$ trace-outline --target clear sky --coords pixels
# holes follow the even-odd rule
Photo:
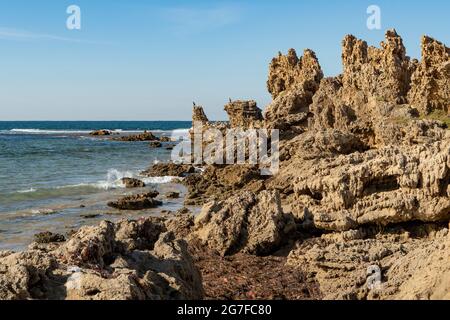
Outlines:
[[[271,101],[266,89],[268,64],[278,51],[286,52],[291,46],[300,52],[305,48],[311,48],[316,52],[326,75],[331,76],[341,72],[341,42],[345,34],[351,33],[377,46],[382,39],[385,30],[394,27],[404,39],[409,56],[420,58],[419,42],[422,34],[428,34],[450,46],[450,3],[445,0],[414,1],[396,0],[344,0],[217,1],[209,0],[190,1],[150,0],[0,0],[0,120],[190,120],[192,101],[202,104],[210,118],[217,120],[225,119],[223,105],[230,99],[255,99],[262,109]],[[370,30],[366,27],[367,7],[373,3],[381,8],[382,30]],[[74,4],[81,8],[81,30],[66,29],[67,7]]]

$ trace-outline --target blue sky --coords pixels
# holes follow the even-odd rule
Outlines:
[[[216,120],[226,119],[223,106],[229,99],[255,99],[262,109],[271,101],[266,89],[268,64],[278,51],[286,52],[291,46],[300,52],[305,48],[311,48],[316,52],[326,75],[331,76],[341,72],[341,42],[345,34],[351,33],[377,46],[383,38],[384,30],[394,27],[404,39],[409,56],[420,58],[419,42],[422,34],[428,34],[449,45],[450,41],[448,13],[450,9],[449,1],[442,0],[416,1],[349,0],[345,1],[321,0],[310,1],[290,0],[217,1],[71,0],[0,0],[0,120],[190,120],[192,101],[203,104],[209,117]],[[366,26],[366,8],[373,4],[380,6],[382,15],[382,30],[369,31]],[[66,25],[66,8],[73,3],[81,8],[82,30],[67,30]]]

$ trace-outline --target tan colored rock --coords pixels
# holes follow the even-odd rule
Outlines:
[[[193,112],[192,121],[195,122],[200,122],[205,124],[209,122],[208,118],[205,113],[203,107],[199,106],[194,106],[193,108]]]
[[[303,207],[314,219],[315,226],[321,229],[339,231],[353,229],[361,225],[374,224],[382,225],[410,221],[418,221],[429,222],[450,219],[450,200],[449,196],[450,168],[450,140],[448,134],[445,140],[426,145],[421,145],[410,147],[391,146],[375,150],[370,150],[363,153],[354,153],[333,158],[313,159],[309,160],[303,159],[301,165],[297,166],[296,179],[294,184],[295,202]]]
[[[253,128],[257,128],[261,126],[263,118],[261,109],[258,108],[256,101],[244,101],[239,100],[235,101],[231,101],[224,108],[227,113],[229,117],[231,128],[241,128],[246,129]]]
[[[193,235],[211,248],[218,251],[223,256],[232,254],[242,251],[248,253],[259,255],[269,254],[277,249],[293,229],[293,222],[289,217],[284,215],[281,209],[279,194],[276,192],[263,191],[256,195],[250,192],[245,192],[228,200],[219,202],[210,202],[204,206],[199,216],[196,217],[194,231]]]
[[[274,99],[264,112],[264,117],[266,121],[266,127],[273,129],[288,130],[297,130],[300,134],[307,123],[309,106],[312,102],[312,97],[318,88],[323,75],[320,65],[314,52],[310,50],[305,50],[302,58],[298,58],[295,50],[290,49],[287,56],[280,55],[273,59],[269,69],[268,89]]]
[[[303,87],[308,91],[314,92],[323,76],[323,73],[315,53],[311,50],[305,50],[302,57],[298,58],[296,51],[294,49],[290,49],[287,55],[285,56],[280,53],[277,57],[273,58],[269,68],[269,78],[267,84],[268,89],[274,99],[278,97],[283,92],[288,91],[299,85]]]
[[[450,112],[450,49],[443,44],[429,37],[425,36],[421,40],[422,54],[422,59],[412,77],[411,89],[408,95],[409,103],[415,106],[420,110],[422,114],[427,114],[436,110],[441,110],[446,113]]]
[[[450,257],[448,228],[437,225],[425,225],[404,229],[400,227],[387,230],[385,234],[381,233],[377,230],[356,230],[309,239],[303,242],[299,242],[297,246],[289,255],[287,265],[303,267],[319,284],[325,299],[363,300],[368,299],[415,299],[447,299],[450,286],[448,279],[449,270],[448,262]],[[370,267],[380,271],[379,283],[370,282],[371,274],[367,272]]]
[[[0,253],[0,299],[44,299],[97,300],[200,299],[204,296],[201,276],[190,255],[185,241],[175,237],[173,233],[166,231],[163,220],[156,218],[148,218],[135,221],[122,220],[117,224],[102,222],[99,226],[83,227],[62,245],[48,246],[33,244],[28,250],[21,253],[4,252]]]
[[[365,41],[359,40],[351,35],[346,36],[343,42],[343,53],[342,57],[344,69],[342,82],[346,92],[346,99],[353,105],[359,104],[371,97],[380,100],[398,104],[405,103],[411,78],[411,75],[415,68],[415,66],[406,55],[406,51],[401,38],[394,30],[388,30],[385,37],[385,41],[381,43],[381,48],[369,47]]]

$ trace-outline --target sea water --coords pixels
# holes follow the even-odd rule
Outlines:
[[[124,122],[0,122],[0,249],[21,249],[31,241],[34,234],[43,231],[66,232],[97,220],[119,218],[131,215],[151,214],[153,211],[121,214],[115,213],[111,216],[104,216],[112,210],[106,206],[106,202],[132,192],[123,188],[120,178],[127,177],[141,178],[151,187],[162,191],[173,188],[170,177],[143,178],[139,173],[156,162],[169,161],[171,151],[164,148],[150,148],[147,142],[124,142],[112,141],[110,137],[93,137],[89,135],[92,130],[109,129],[123,135],[143,132],[147,130],[158,136],[185,135],[191,126],[191,122],[144,121]],[[167,209],[176,209],[183,204],[179,201],[165,203]],[[98,219],[86,221],[85,215],[98,216]]]

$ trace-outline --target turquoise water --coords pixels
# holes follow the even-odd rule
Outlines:
[[[185,135],[187,130],[191,126],[191,122],[0,122],[0,249],[21,247],[37,231],[76,227],[83,223],[79,215],[87,213],[103,214],[107,211],[106,202],[129,191],[122,188],[119,180],[123,177],[140,177],[138,173],[157,161],[167,161],[170,157],[170,151],[163,148],[151,149],[146,142],[122,142],[112,141],[107,137],[90,137],[89,132],[99,129],[115,130],[122,135],[137,133],[148,130],[158,135],[170,136],[175,132],[177,136]],[[150,186],[165,189],[168,184],[167,178],[146,179]]]

